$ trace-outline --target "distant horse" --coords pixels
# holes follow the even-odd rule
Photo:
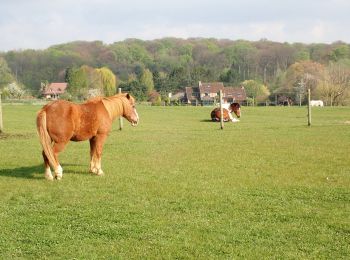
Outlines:
[[[233,103],[231,104],[225,108],[223,108],[223,118],[224,122],[232,121],[233,122],[238,121],[236,118],[236,120],[232,117],[231,113],[234,112],[238,119],[241,115],[241,108],[239,103]],[[221,111],[220,113],[220,108],[215,108],[211,113],[211,117],[212,121],[220,121]]]
[[[280,96],[278,99],[278,104],[282,106],[291,106],[293,105],[293,101],[291,97],[285,96]]]
[[[323,101],[321,100],[311,100],[310,103],[311,106],[318,106],[323,107],[324,105]]]
[[[45,166],[45,178],[53,181],[50,166],[54,169],[55,178],[59,180],[63,177],[63,170],[58,160],[58,155],[69,141],[79,141],[90,140],[90,172],[99,175],[103,174],[101,167],[101,157],[104,143],[111,129],[113,120],[120,116],[125,117],[134,126],[138,125],[139,119],[135,106],[135,99],[128,94],[120,94],[110,97],[99,97],[93,98],[82,104],[76,104],[62,100],[54,101],[46,105],[38,112],[37,119],[37,129],[43,150],[42,154]]]

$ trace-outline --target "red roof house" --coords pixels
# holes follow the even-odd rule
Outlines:
[[[66,89],[68,85],[67,83],[50,83],[43,88],[42,93],[43,96],[48,99],[58,99],[61,94],[65,93]]]

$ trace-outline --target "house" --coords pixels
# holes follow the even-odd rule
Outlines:
[[[50,83],[50,84],[42,86],[42,96],[47,99],[58,99],[60,95],[64,94],[68,85],[67,83]]]
[[[222,90],[223,94],[223,101],[228,103],[237,102],[242,102],[246,100],[246,95],[244,87],[225,87],[223,83],[221,82],[202,83],[200,80],[197,87],[185,87],[185,97],[184,99],[186,103],[194,105],[212,105],[219,101],[219,91]]]

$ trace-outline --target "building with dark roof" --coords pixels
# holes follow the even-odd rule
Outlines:
[[[222,90],[223,94],[223,101],[229,103],[238,102],[238,103],[242,102],[246,100],[246,93],[244,87],[225,87],[223,83],[221,82],[202,83],[200,80],[197,87],[185,87],[185,95],[184,99],[187,104],[198,105],[212,105],[219,101],[219,91]]]

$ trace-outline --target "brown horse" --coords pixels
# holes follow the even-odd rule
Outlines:
[[[239,119],[241,115],[240,103],[233,103],[229,105],[228,108],[223,108],[223,118],[224,122],[233,121],[235,120],[233,118],[231,114],[233,111]],[[215,108],[211,113],[212,122],[213,121],[220,121],[221,111],[220,113],[220,108]]]
[[[63,170],[58,160],[58,155],[69,141],[79,141],[90,140],[90,172],[99,175],[103,174],[101,167],[101,156],[104,143],[111,129],[113,120],[120,116],[125,117],[134,126],[138,125],[139,119],[135,106],[135,99],[128,94],[120,94],[110,97],[97,97],[89,100],[82,104],[76,104],[66,101],[61,100],[52,102],[46,105],[38,112],[37,119],[37,129],[43,150],[42,154],[45,166],[45,178],[53,181],[50,166],[54,169],[55,178],[59,180],[62,178]]]

